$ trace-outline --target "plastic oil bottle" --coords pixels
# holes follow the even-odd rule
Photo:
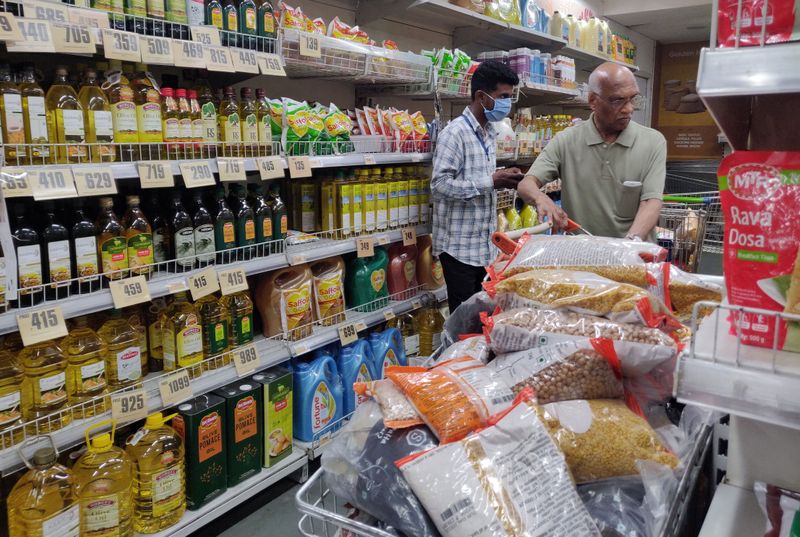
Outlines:
[[[142,378],[140,339],[136,331],[127,318],[124,317],[121,310],[113,309],[110,317],[99,330],[98,334],[108,348],[106,355],[106,379],[111,391],[137,384]]]
[[[418,324],[415,318],[409,313],[405,313],[397,316],[387,322],[387,327],[393,327],[399,330],[403,338],[403,343],[407,359],[416,358],[420,350],[420,336]]]
[[[182,439],[174,429],[165,423],[176,415],[164,416],[160,411],[147,417],[144,426],[127,440],[125,450],[133,461],[133,490],[134,530],[139,533],[156,533],[177,523],[186,510],[184,446]]]
[[[21,386],[23,379],[23,373],[16,360],[15,355],[12,351],[4,349],[0,351],[0,434],[4,431],[19,424],[22,420],[21,393]],[[22,429],[14,433],[13,438],[15,442],[22,440]]]
[[[100,197],[100,211],[99,211],[96,224],[99,234],[97,242],[98,252],[101,260],[102,270],[108,280],[117,280],[126,277],[128,268],[127,245],[124,228],[115,215],[113,206],[114,202],[111,197]]]
[[[113,444],[116,429],[114,420],[108,420],[89,427],[85,433],[87,450],[75,463],[72,469],[76,483],[77,494],[80,505],[80,519],[81,535],[133,537],[133,463],[130,456],[122,449]],[[91,431],[112,423],[112,430],[90,438]]]
[[[46,106],[49,132],[52,140],[58,144],[57,153],[57,163],[72,163],[87,162],[89,155],[86,143],[83,109],[77,94],[68,81],[68,73],[66,67],[60,66],[56,69],[55,78],[46,95]]]
[[[389,201],[389,184],[381,177],[381,168],[377,167],[372,167],[370,174],[370,179],[375,183],[376,201],[375,211],[376,215],[376,229],[380,231],[388,229]]]
[[[19,362],[23,370],[22,393],[22,401],[23,415],[26,421],[35,420],[58,412],[66,408],[68,404],[68,398],[66,386],[66,372],[67,360],[61,348],[52,341],[46,341],[23,348],[18,357]],[[39,432],[47,432],[59,429],[72,421],[72,412],[64,412],[37,425]]]
[[[160,149],[160,145],[164,140],[162,123],[161,102],[161,94],[147,71],[145,66],[140,64],[136,66],[138,70],[131,81],[136,108],[139,143],[148,145],[140,145],[140,158],[146,160],[163,158]]]
[[[227,351],[229,350],[230,314],[227,308],[215,294],[211,294],[204,297],[194,303],[198,309],[203,330],[203,351],[206,358],[223,354],[223,356],[216,359],[204,362],[203,367],[205,371],[212,370],[230,363],[230,355]]]
[[[126,239],[128,264],[131,276],[143,275],[148,279],[153,271],[154,253],[152,228],[140,207],[140,199],[138,195],[131,195],[126,197],[127,209],[123,219],[123,223],[125,230],[124,234]]]
[[[37,449],[30,462],[25,461],[29,469],[14,486],[7,498],[9,537],[78,537],[80,533],[79,522],[79,506],[75,478],[72,472],[57,462],[57,451],[51,447]]]
[[[112,115],[109,99],[100,86],[96,69],[87,69],[84,75],[84,81],[78,96],[83,109],[86,139],[90,147],[92,162],[110,162],[115,160],[116,154],[114,144],[114,135]]]
[[[0,128],[0,135],[9,144],[4,147],[5,155],[9,162],[15,164],[18,158],[22,164],[26,155],[25,148],[26,143],[22,99],[20,90],[14,82],[8,65],[4,64],[0,70],[0,113],[2,124]]]
[[[106,410],[105,395],[107,391],[107,383],[105,375],[106,357],[108,350],[107,344],[88,325],[87,317],[79,317],[74,320],[74,326],[67,336],[62,340],[60,345],[67,359],[66,374],[67,391],[71,405],[80,405],[74,412],[78,418],[93,416]],[[94,398],[98,398],[91,404],[82,404]]]
[[[162,336],[163,328],[161,323],[163,314],[167,307],[166,301],[162,298],[158,298],[153,300],[147,308],[146,316],[149,364],[148,369],[152,372],[163,371],[163,357]]]
[[[51,154],[49,145],[50,137],[48,130],[45,103],[45,93],[37,81],[33,65],[28,65],[25,70],[19,86],[22,98],[22,106],[24,117],[25,138],[27,143],[44,145],[32,145],[31,150],[32,164],[44,164],[49,163]]]
[[[419,356],[431,356],[433,352],[441,345],[441,339],[444,322],[444,318],[435,303],[427,305],[417,313],[416,318],[419,329],[420,338],[419,351]]]
[[[102,86],[108,96],[110,104],[114,134],[114,141],[119,147],[121,160],[131,162],[137,158],[138,152],[136,145],[139,141],[139,135],[137,121],[137,107],[134,96],[134,91],[128,79],[121,71],[121,62],[112,59],[111,66],[113,70],[106,73],[106,80]]]
[[[171,371],[184,367],[188,368],[188,373],[191,378],[199,377],[202,373],[203,349],[203,331],[200,322],[200,316],[196,307],[188,299],[187,292],[181,292],[174,295],[174,300],[164,313],[162,324],[162,343],[164,359],[164,371]]]
[[[123,315],[127,317],[128,321],[136,332],[139,345],[142,377],[146,376],[149,372],[149,348],[147,338],[146,318],[144,310],[139,306],[132,306],[123,310]]]
[[[241,291],[241,292],[230,294],[222,297],[221,302],[222,306],[226,308],[230,315],[229,343],[231,348],[246,344],[253,340],[253,302],[248,291]]]

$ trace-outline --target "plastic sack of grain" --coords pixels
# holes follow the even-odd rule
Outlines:
[[[683,321],[691,320],[694,306],[699,301],[721,302],[723,290],[721,286],[705,280],[698,275],[686,272],[669,263],[661,263],[659,264],[649,264],[648,269],[654,283],[648,288],[657,296],[661,297],[667,307],[674,311],[677,318]]]
[[[386,428],[402,428],[425,424],[414,407],[399,388],[391,380],[385,379],[380,380],[363,383],[354,383],[353,388],[357,395],[366,395],[377,402],[381,410]]]
[[[530,536],[565,537],[594,537],[600,535],[577,493],[562,455],[554,444],[529,402],[521,402],[496,420],[493,425],[458,442],[440,446],[430,451],[401,460],[396,463],[443,537],[507,537]]]
[[[490,350],[489,345],[484,337],[480,335],[474,335],[470,337],[465,337],[445,349],[435,360],[434,365],[456,358],[465,356],[476,359],[485,364],[489,361],[490,355]]]

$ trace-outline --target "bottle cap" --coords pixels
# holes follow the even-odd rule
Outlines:
[[[162,412],[157,412],[147,416],[145,423],[145,429],[152,430],[163,427],[165,423],[175,417],[178,414],[172,414],[167,416],[163,416]]]
[[[187,93],[185,89],[179,88],[175,90],[175,96],[179,98],[185,98],[187,97]]]
[[[112,441],[110,433],[104,433],[93,438],[92,439],[91,444],[90,451],[95,452],[101,452],[108,451],[112,446]]]
[[[164,87],[162,88],[161,89],[161,95],[165,97],[173,97],[174,93],[172,88]]]
[[[46,447],[38,449],[34,454],[33,459],[34,464],[38,466],[49,466],[56,462],[56,453],[54,449],[50,447]]]

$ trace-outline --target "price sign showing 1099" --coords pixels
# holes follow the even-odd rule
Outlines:
[[[159,384],[159,388],[163,405],[168,406],[174,405],[193,397],[193,392],[191,386],[190,378],[186,369],[182,369],[161,380]]]

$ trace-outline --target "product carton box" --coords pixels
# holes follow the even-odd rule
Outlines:
[[[263,423],[262,392],[259,385],[250,379],[243,379],[218,389],[213,393],[225,399],[226,434],[228,457],[228,486],[231,487],[260,472],[263,455]]]
[[[281,367],[277,367],[251,377],[263,386],[264,414],[264,467],[271,467],[287,457],[292,453],[293,424],[293,402],[292,397],[293,381],[291,369]]]

